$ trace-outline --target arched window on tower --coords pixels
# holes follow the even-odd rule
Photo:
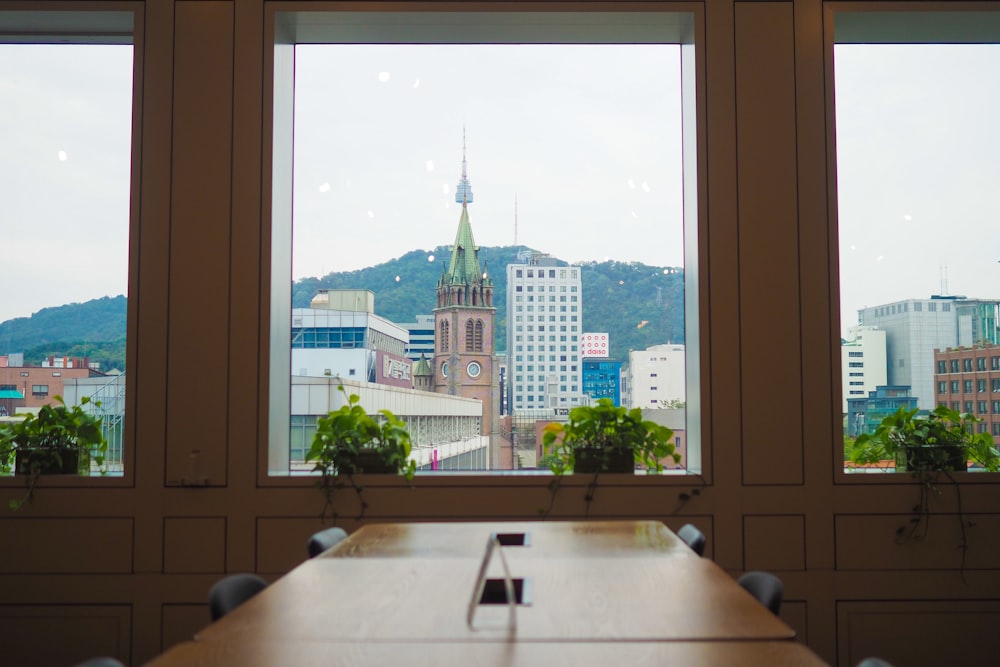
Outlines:
[[[465,332],[465,351],[470,352],[475,351],[474,342],[474,335],[475,329],[473,320],[471,318],[466,321]]]
[[[440,352],[447,352],[449,349],[449,323],[445,320],[441,320],[439,328],[439,339],[438,344]]]
[[[474,333],[474,343],[473,348],[475,352],[483,352],[483,334],[484,324],[483,320],[479,319],[475,322]]]

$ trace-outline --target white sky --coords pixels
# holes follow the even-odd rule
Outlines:
[[[945,293],[1000,299],[1000,86],[1000,45],[900,45],[886,46],[836,46],[838,198],[840,232],[842,331],[857,323],[858,308]],[[947,274],[947,291],[943,286],[943,275]]]
[[[469,214],[479,245],[514,244],[514,197],[518,199],[518,242],[570,260],[636,260],[659,266],[681,266],[680,131],[676,46],[319,46],[298,48],[298,73],[294,277],[367,267],[413,250],[452,243],[460,210],[453,197],[461,168],[463,123],[467,133],[468,174],[476,197]],[[839,46],[836,51],[838,163],[843,329],[854,323],[858,307],[941,293],[945,266],[949,293],[1000,298],[1000,226],[996,221],[1000,173],[1000,46]],[[1,45],[0,52],[0,238],[2,242],[0,321],[27,315],[41,308],[126,292],[132,47]]]
[[[517,242],[570,261],[611,259],[682,266],[679,46],[466,45],[315,45],[296,48],[296,139],[293,271],[295,279],[366,267],[417,249],[431,249],[454,241],[461,208],[455,201],[455,188],[461,174],[463,124],[466,128],[468,173],[475,198],[468,211],[478,245],[514,245],[515,195],[517,199]]]

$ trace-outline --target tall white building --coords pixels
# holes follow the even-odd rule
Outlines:
[[[662,344],[651,346],[644,350],[634,350],[629,352],[629,361],[627,373],[627,383],[629,390],[629,407],[646,409],[666,407],[672,403],[686,402],[685,349],[684,344]]]
[[[858,310],[859,324],[878,327],[886,332],[887,385],[909,385],[920,409],[932,409],[936,406],[934,380],[934,350],[960,346],[971,346],[987,342],[998,343],[997,312],[1000,303],[996,300],[969,299],[961,296],[934,296],[929,299],[911,299]]]
[[[878,386],[888,385],[887,379],[886,332],[875,326],[858,326],[849,328],[847,339],[842,343],[842,411],[846,413],[848,398],[864,398]]]
[[[581,267],[559,265],[558,260],[543,254],[527,253],[519,258],[523,263],[510,264],[507,268],[507,342],[509,407],[514,412],[534,409],[567,407],[586,403],[582,385],[582,365],[580,349],[583,315]]]

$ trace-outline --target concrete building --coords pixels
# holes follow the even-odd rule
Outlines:
[[[416,362],[423,355],[433,359],[435,335],[433,315],[415,315],[416,322],[398,324],[409,332],[409,341],[406,347],[405,357]]]
[[[1000,302],[996,300],[968,299],[962,296],[935,296],[928,299],[909,299],[858,310],[858,324],[877,327],[886,332],[887,384],[897,386],[910,386],[920,409],[930,409],[936,406],[934,380],[934,350],[1000,342],[997,329],[997,312]]]
[[[917,407],[916,400],[908,386],[878,386],[864,397],[848,399],[847,417],[845,428],[846,435],[855,437],[863,433],[872,433],[882,421],[886,417],[894,413],[901,407],[911,410]]]
[[[409,388],[413,386],[412,373],[412,362],[403,356],[409,338],[406,329],[374,314],[374,294],[368,290],[321,290],[311,302],[311,309],[292,309],[291,362],[292,374],[298,376],[351,378],[369,382]]]
[[[509,406],[512,412],[579,405],[585,403],[580,345],[583,317],[581,267],[562,265],[552,257],[537,252],[522,255],[523,262],[507,265],[507,321],[508,387]]]
[[[53,404],[55,395],[64,396],[64,384],[67,380],[94,377],[103,375],[84,367],[72,367],[0,366],[0,391],[9,392],[18,392],[22,399],[16,399],[9,393],[10,407],[36,409],[44,405]]]
[[[848,410],[848,400],[866,397],[879,386],[887,385],[886,340],[886,332],[874,326],[856,326],[849,329],[848,338],[841,344],[842,368],[842,408],[845,415]]]
[[[627,373],[627,382],[629,394],[629,407],[650,408],[663,408],[686,402],[685,355],[685,344],[662,344],[652,346],[644,350],[630,351]]]

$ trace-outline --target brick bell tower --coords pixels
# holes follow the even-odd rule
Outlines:
[[[467,175],[464,134],[463,130],[463,150],[462,173],[456,192],[456,202],[462,205],[460,220],[449,264],[437,282],[434,314],[435,332],[435,352],[432,366],[434,392],[481,400],[483,408],[481,434],[490,436],[489,457],[491,469],[500,467],[498,421],[499,405],[498,374],[495,350],[495,322],[496,310],[493,304],[493,282],[486,267],[481,267],[468,214],[468,206],[474,199]]]

